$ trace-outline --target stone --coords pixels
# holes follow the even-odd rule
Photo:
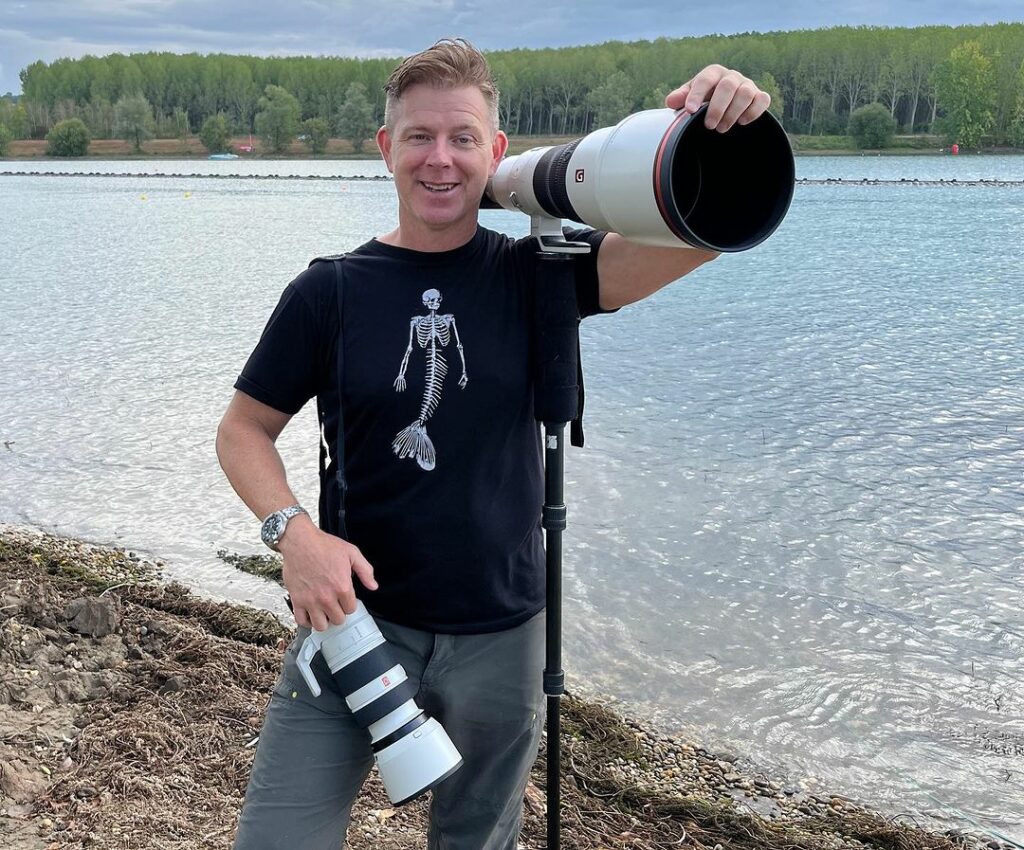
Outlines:
[[[7,761],[0,761],[0,791],[16,803],[28,803],[45,790],[47,783],[45,776],[41,775],[31,764],[21,759],[14,758]]]
[[[70,629],[78,633],[98,637],[102,637],[113,633],[120,624],[121,614],[119,605],[115,599],[107,597],[80,597],[69,602],[64,611],[64,618],[68,623]]]
[[[170,676],[160,689],[160,694],[166,694],[183,691],[186,684],[185,678],[178,676]]]

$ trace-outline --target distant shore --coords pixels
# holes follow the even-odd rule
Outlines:
[[[209,158],[209,153],[196,136],[186,139],[156,139],[143,143],[141,153],[135,153],[130,143],[122,140],[106,139],[91,141],[88,154],[70,160],[204,160]],[[796,156],[950,156],[948,152],[935,137],[905,137],[897,146],[878,150],[863,150],[850,147],[829,147],[837,137],[795,136],[791,139]],[[330,139],[323,154],[313,155],[303,143],[294,140],[283,153],[261,152],[259,142],[254,141],[255,152],[239,152],[241,147],[249,143],[248,137],[237,137],[231,140],[231,149],[239,154],[239,160],[345,160],[360,159],[381,161],[373,140],[368,141],[358,153],[347,140]],[[9,160],[57,161],[62,158],[46,156],[47,141],[43,140],[17,140],[10,143],[6,154],[0,161]],[[562,144],[574,140],[576,136],[510,136],[509,154],[517,154],[534,147]],[[1008,148],[990,148],[977,152],[961,152],[959,156],[970,157],[979,153],[1005,155],[1024,154],[1024,149]]]
[[[0,846],[9,849],[154,847],[181,849],[230,847],[264,709],[290,630],[264,611],[205,600],[160,577],[160,563],[147,563],[136,554],[18,528],[0,527],[0,744]],[[563,702],[563,845],[566,849],[679,847],[736,850],[960,850],[1003,845],[965,834],[930,832],[818,787],[815,782],[769,775],[729,755],[713,753],[695,742],[663,734],[614,712],[609,706],[568,695]],[[356,850],[409,850],[422,846],[427,813],[423,800],[397,809],[390,805],[378,780],[372,776],[353,812],[348,846]],[[545,847],[545,761],[542,749],[527,790],[522,847],[533,850]],[[274,566],[221,554],[241,570]]]

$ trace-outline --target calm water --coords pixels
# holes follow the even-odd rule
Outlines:
[[[952,807],[1024,841],[1024,302],[1024,190],[1018,188],[801,186],[782,229],[754,252],[723,258],[639,305],[584,324],[588,445],[567,458],[570,517],[566,564],[566,653],[571,688],[614,696],[632,712],[798,775],[818,775],[826,787],[899,810],[938,814]],[[213,596],[251,602],[284,614],[279,590],[219,563],[216,550],[260,552],[256,523],[225,483],[214,458],[213,435],[233,381],[284,285],[317,253],[345,250],[393,226],[393,187],[373,182],[14,176],[0,181],[0,520],[148,551],[168,560],[170,574]],[[1024,179],[1024,159],[1011,157],[879,158],[800,158],[799,177]],[[3,163],[3,170],[370,175],[383,172],[378,162]],[[314,411],[305,410],[279,441],[299,499],[315,506],[317,437]],[[526,218],[491,211],[483,223],[519,235]]]

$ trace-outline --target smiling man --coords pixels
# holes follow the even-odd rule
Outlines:
[[[524,791],[543,725],[544,557],[540,520],[543,494],[542,456],[529,372],[530,296],[536,246],[481,228],[477,221],[480,200],[508,145],[498,126],[498,95],[484,57],[463,39],[446,39],[402,62],[387,83],[386,121],[376,138],[399,195],[397,227],[344,256],[340,281],[331,262],[316,262],[289,284],[235,385],[236,391],[218,431],[218,457],[237,494],[264,523],[264,541],[284,555],[283,576],[299,627],[267,711],[235,843],[237,849],[336,850],[345,838],[351,805],[372,765],[371,737],[354,719],[333,679],[321,668],[322,696],[313,697],[296,668],[296,651],[310,631],[341,623],[362,599],[417,689],[417,703],[440,721],[465,760],[463,767],[432,790],[428,846],[437,850],[514,850],[518,840]],[[579,315],[587,317],[639,300],[717,256],[699,250],[643,247],[612,233],[573,229],[571,238],[588,241],[593,251],[574,260]],[[735,71],[711,65],[667,97],[666,106],[694,111],[709,100],[706,123],[720,130],[756,119],[768,106],[768,96]],[[294,413],[315,396],[324,438],[318,529],[291,493],[275,441]]]
[[[477,228],[477,212],[488,180],[507,149],[507,138],[498,128],[491,104],[496,105],[497,94],[491,85],[492,100],[477,86],[469,84],[440,89],[423,82],[405,86],[400,97],[389,98],[385,126],[378,131],[377,141],[389,169],[393,173],[399,200],[399,228],[380,239],[385,243],[425,251],[443,251],[457,248],[471,240]]]

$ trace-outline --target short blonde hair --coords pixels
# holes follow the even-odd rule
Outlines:
[[[383,88],[386,94],[385,115],[385,125],[389,130],[393,129],[394,114],[403,93],[413,85],[423,84],[438,88],[454,88],[464,86],[474,86],[480,90],[488,107],[492,133],[498,130],[498,110],[499,94],[486,59],[480,51],[464,38],[442,38],[429,48],[406,58],[391,74]]]

